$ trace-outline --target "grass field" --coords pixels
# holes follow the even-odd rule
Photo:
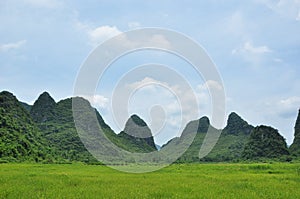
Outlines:
[[[294,198],[300,198],[300,164],[280,163],[272,164],[196,164],[172,165],[156,172],[141,174],[122,173],[105,166],[74,164],[59,165],[37,164],[0,164],[0,198],[111,198]]]

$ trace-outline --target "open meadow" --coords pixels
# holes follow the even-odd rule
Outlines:
[[[114,170],[106,166],[96,165],[72,164],[24,164],[11,163],[7,164],[0,164],[0,198],[111,198],[294,198],[300,198],[300,163],[249,164],[175,164],[155,172],[140,174],[125,173]]]

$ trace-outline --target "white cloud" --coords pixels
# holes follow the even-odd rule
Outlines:
[[[75,28],[80,31],[84,33],[87,36],[89,45],[93,46],[94,47],[111,38],[122,33],[116,26],[111,26],[107,25],[95,27],[95,26],[91,24],[78,21],[76,21],[75,24]]]
[[[4,52],[11,50],[18,49],[25,45],[27,42],[26,40],[22,40],[17,42],[11,43],[9,43],[0,45],[0,53],[1,51]]]
[[[234,54],[249,53],[254,54],[261,54],[273,52],[272,51],[269,47],[265,45],[261,46],[254,46],[251,42],[247,41],[248,42],[245,42],[243,46],[239,48],[234,49],[232,52],[232,54]]]
[[[232,55],[237,55],[241,57],[248,62],[253,66],[261,65],[263,60],[264,62],[267,57],[272,50],[266,45],[255,45],[250,41],[257,36],[252,35],[253,30],[261,29],[261,24],[253,20],[249,19],[249,17],[244,14],[243,10],[237,10],[229,16],[223,20],[223,31],[228,34],[230,38],[234,38],[234,42],[238,41],[243,41],[243,42],[230,51]]]
[[[140,81],[138,81],[125,85],[129,88],[135,90],[146,86],[152,84],[152,85],[156,84],[160,84],[163,85],[165,84],[161,82],[153,79],[149,77],[146,77]]]
[[[222,85],[218,82],[213,80],[209,80],[204,83],[205,84],[198,85],[198,88],[202,91],[209,89],[212,90],[221,90],[223,89]]]
[[[101,26],[94,29],[88,30],[88,34],[91,44],[95,46],[98,45],[106,40],[111,38],[121,33],[123,33],[115,26]]]
[[[152,38],[149,39],[148,45],[163,46],[166,48],[169,48],[167,49],[171,48],[171,46],[170,42],[166,39],[164,35],[155,34],[157,35],[153,35]],[[147,43],[146,44],[147,46]]]
[[[264,109],[265,107],[267,113],[272,114],[278,116],[282,118],[287,118],[294,117],[295,114],[300,107],[300,97],[298,96],[293,96],[288,98],[277,100],[272,100],[266,103]]]
[[[279,104],[285,107],[292,107],[299,106],[300,108],[300,97],[289,97],[291,98],[284,99],[279,101]]]
[[[194,108],[197,107],[194,100],[197,100],[198,105],[201,110],[201,114],[209,115],[211,106],[210,101],[210,95],[209,90],[212,92],[219,92],[223,89],[222,85],[218,82],[212,80],[208,80],[208,81],[200,85],[194,90],[189,89],[182,85],[176,84],[170,84],[166,82],[162,82],[149,77],[146,77],[140,81],[137,81],[126,85],[126,87],[132,90],[142,89],[147,92],[152,94],[147,97],[150,98],[153,94],[159,96],[162,101],[176,97],[180,102],[182,106],[180,107],[177,102],[169,103],[164,106],[167,112],[172,114],[181,113],[183,116],[183,121],[188,121],[192,120],[197,119],[198,112],[199,110]],[[163,87],[163,89],[158,89],[159,85]]]
[[[163,82],[149,77],[145,77],[144,79],[125,85],[127,89],[131,90],[131,92],[139,90],[139,92],[133,92],[136,97],[136,100],[132,101],[134,105],[134,109],[137,109],[136,112],[143,112],[143,110],[148,110],[147,107],[150,106],[151,108],[151,102],[162,107],[166,115],[165,121],[167,126],[172,126],[172,128],[178,128],[180,133],[183,127],[182,124],[185,125],[188,121],[197,119],[199,115],[199,109],[197,109],[198,96],[201,95],[186,87],[186,85],[176,84],[172,84],[167,82]],[[202,97],[201,98],[201,103],[205,103]],[[151,125],[150,123],[151,128],[156,128]],[[160,117],[159,115],[155,117]]]
[[[260,54],[272,52],[269,48],[270,47],[264,46],[266,45],[260,46],[256,46],[258,47],[253,46],[250,42],[246,42],[244,45],[244,50],[248,52],[256,54]]]
[[[88,96],[84,95],[82,96],[80,96],[86,99],[90,102],[93,107],[102,109],[106,109],[108,105],[109,99],[101,95]]]
[[[136,35],[133,39],[129,38],[125,35],[123,35],[116,40],[115,42],[122,47],[127,48],[134,48],[153,47],[157,47],[163,49],[172,49],[172,46],[168,39],[163,35],[159,34],[154,34],[150,36],[152,37],[145,38],[143,34],[139,35]]]
[[[252,64],[250,65],[257,67],[257,66],[261,66],[266,60],[270,58],[269,56],[270,53],[273,52],[268,46],[264,45],[258,46],[254,46],[250,41],[246,41],[242,46],[232,50],[232,55],[236,55],[240,56],[246,61],[250,63]],[[270,59],[274,60],[274,58],[272,58]]]
[[[121,34],[114,42],[121,47],[128,48],[135,48],[157,46],[164,49],[171,49],[172,46],[168,39],[163,35],[159,34],[154,34],[150,37],[145,39],[144,34],[138,35],[132,39],[128,38],[125,34],[121,35],[124,33],[115,26],[111,26],[107,25],[101,26],[94,28],[94,26],[90,24],[77,21],[75,24],[76,29],[83,32],[86,34],[89,40],[89,44],[95,47],[106,40],[118,35]],[[139,23],[137,22],[131,22],[134,24],[128,23],[131,25],[139,25]]]

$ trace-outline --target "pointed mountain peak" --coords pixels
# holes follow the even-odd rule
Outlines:
[[[145,138],[152,137],[152,134],[150,129],[147,125],[145,121],[143,120],[138,116],[134,114],[128,119],[125,125],[124,132],[129,135],[140,138]]]
[[[127,123],[129,120],[133,120],[131,121],[134,122],[136,125],[141,126],[147,126],[146,122],[137,115],[135,114],[134,114],[128,119]]]
[[[0,104],[3,106],[7,105],[7,106],[13,101],[17,101],[16,97],[11,93],[7,91],[3,91],[1,92],[0,93]]]
[[[197,132],[198,133],[206,133],[208,130],[210,123],[210,121],[208,117],[204,116],[197,120],[192,121],[188,123],[183,131],[182,135],[186,135],[188,134]]]
[[[43,92],[34,103],[34,104],[38,103],[38,104],[40,103],[55,104],[55,101],[54,100],[48,92]]]
[[[200,133],[200,132],[205,133],[207,132],[210,125],[210,121],[208,117],[205,116],[199,119],[199,120],[197,132]]]
[[[11,108],[16,108],[21,106],[21,104],[16,97],[17,96],[15,96],[11,93],[7,91],[4,91],[0,92],[0,107],[6,108],[10,107]]]
[[[1,93],[0,91],[0,95],[3,96],[14,98],[16,97],[11,93],[7,91],[2,91]]]
[[[242,117],[237,114],[238,113],[233,112],[229,114],[227,122],[227,125],[231,125],[235,124],[242,123],[248,124],[245,120],[241,118]]]
[[[206,116],[204,116],[199,119],[199,123],[208,124],[209,126],[210,122],[210,121],[208,117]]]
[[[231,112],[228,117],[228,119],[227,123],[229,123],[233,121],[242,121],[240,122],[244,121],[237,113],[233,112]]]
[[[35,122],[44,122],[53,117],[54,115],[54,109],[56,105],[56,103],[53,98],[52,98],[48,92],[43,92],[45,93],[42,93],[34,103],[34,104],[31,109],[30,113],[32,117]]]
[[[227,125],[223,130],[229,134],[240,134],[238,133],[243,132],[245,134],[249,134],[253,128],[254,127],[250,125],[237,114],[238,113],[233,112],[228,116]]]
[[[49,93],[46,91],[45,91],[39,96],[47,96],[51,97]]]
[[[143,120],[138,116],[134,114],[127,120],[123,133],[127,134],[130,137],[135,140],[144,140],[151,148],[156,150],[155,144],[154,141],[153,136],[150,129],[147,125],[145,121]]]

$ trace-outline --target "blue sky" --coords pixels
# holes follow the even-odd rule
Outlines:
[[[293,127],[300,104],[300,0],[283,0],[215,1],[126,1],[90,0],[86,1],[56,0],[1,0],[0,7],[0,90],[8,90],[12,92],[21,100],[32,104],[40,93],[46,90],[57,100],[72,96],[74,83],[80,67],[88,55],[98,44],[115,35],[132,29],[146,27],[157,27],[170,29],[183,33],[202,45],[215,63],[222,77],[227,98],[227,114],[234,110],[250,123],[254,125],[265,124],[277,128],[290,144],[293,138]],[[186,77],[197,92],[197,97],[203,102],[202,106],[206,105],[201,113],[205,114],[209,112],[209,100],[203,87],[206,83],[199,79],[190,72],[183,69],[185,63],[173,56],[162,54],[158,55],[152,52],[142,52],[127,57],[115,63],[103,78],[103,84],[98,86],[96,98],[93,102],[110,125],[117,131],[119,130],[114,123],[108,107],[110,103],[112,86],[120,76],[132,67],[145,63],[156,62],[172,66]],[[135,112],[139,114],[150,124],[151,120],[148,107],[152,104],[137,105],[143,101],[150,94],[158,97],[148,100],[155,104],[157,98],[163,98],[163,103],[171,104],[172,98],[166,98],[163,91],[144,88],[132,101],[129,106],[130,112]],[[156,137],[156,141],[161,145],[171,136],[170,132],[172,128],[167,128],[163,131],[169,136]],[[145,76],[136,82],[158,82],[153,78]],[[171,120],[164,125],[170,125],[177,120]],[[152,109],[161,114],[160,107]],[[156,128],[153,122],[152,128]]]

